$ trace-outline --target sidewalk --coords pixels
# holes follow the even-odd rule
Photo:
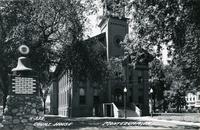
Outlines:
[[[190,122],[182,121],[172,120],[158,119],[157,119],[153,117],[148,116],[144,117],[130,117],[126,119],[133,119],[143,121],[155,121],[159,122],[172,123],[178,125],[194,126],[200,127],[200,123]]]
[[[144,117],[129,117],[125,119],[126,118],[102,117],[87,117],[69,118],[57,116],[46,116],[46,118],[48,118],[45,123],[50,123],[50,125],[48,128],[48,130],[60,130],[63,128],[67,129],[66,130],[70,128],[71,129],[78,129],[82,130],[89,129],[103,130],[110,129],[115,129],[117,130],[122,129],[126,130],[127,129],[152,129],[150,130],[159,129],[159,130],[168,129],[172,130],[176,129],[180,130],[185,129],[192,129],[199,130],[200,128],[200,123],[190,122],[181,121],[173,120],[164,120],[156,119],[156,117],[152,117],[148,116]],[[68,126],[58,126],[62,124],[67,124],[65,123],[72,124]],[[0,123],[0,130],[2,130],[1,128],[2,126],[0,121]]]
[[[189,129],[193,128],[197,129],[196,128],[200,129],[200,123],[196,123],[191,121],[191,122],[182,121],[174,120],[173,120],[157,119],[153,117],[147,116],[143,117],[127,117],[126,119],[122,118],[105,117],[86,117],[76,118],[76,120],[100,120],[104,119],[113,121],[111,120],[116,119],[124,119],[125,121],[129,120],[132,121],[130,120],[136,121],[151,122],[149,125],[152,126],[157,126],[164,127],[162,126],[169,128],[174,128],[181,127],[185,128],[185,126],[191,128]]]

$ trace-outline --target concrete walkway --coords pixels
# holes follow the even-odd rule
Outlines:
[[[190,122],[183,121],[171,120],[162,120],[154,118],[154,117],[147,116],[145,117],[129,117],[125,119],[126,121],[128,120],[132,121],[130,120],[141,122],[139,121],[148,122],[150,130],[153,127],[157,129],[172,129],[176,128],[187,129],[185,128],[190,129],[200,129],[200,123]],[[113,121],[111,120],[115,119],[123,119],[125,118],[119,118],[103,117],[86,117],[82,118],[77,118],[77,120],[99,120],[104,119]],[[146,127],[145,126],[145,130],[147,128],[148,130],[148,127]],[[140,127],[140,128],[144,128],[144,127]],[[131,128],[130,126],[129,128]]]
[[[200,123],[190,122],[183,121],[171,120],[158,119],[151,117],[148,116],[144,117],[130,117],[127,119],[131,119],[143,121],[150,121],[154,122],[155,121],[168,123],[172,123],[177,125],[181,125],[194,126],[200,127]]]
[[[147,116],[143,117],[127,117],[126,120],[132,120],[145,121],[149,121],[151,122],[156,121],[163,122],[168,123],[166,122],[173,123],[179,125],[194,125],[200,127],[200,123],[196,123],[191,121],[192,122],[186,121],[171,120],[161,119],[157,119],[153,117]],[[110,118],[110,120],[115,119],[124,119],[124,117],[117,118],[111,117],[80,117],[76,118],[72,118],[68,120],[81,120],[79,121],[84,120],[100,120],[105,119],[109,120]],[[56,117],[58,117],[65,118],[60,116],[55,116]],[[49,115],[51,116],[46,116],[49,117],[55,117],[53,116]]]
[[[47,130],[66,130],[70,128],[70,129],[87,130],[85,129],[92,130],[106,130],[110,129],[117,130],[125,130],[134,129],[132,130],[140,129],[157,130],[155,129],[163,130],[168,129],[173,130],[175,129],[180,130],[185,129],[200,130],[200,123],[190,122],[181,121],[171,120],[164,120],[156,119],[156,117],[152,117],[148,116],[144,117],[129,117],[125,119],[123,118],[103,117],[87,117],[73,118],[69,118],[57,116],[46,116],[47,118],[51,118],[51,120],[47,121],[53,123],[53,122],[50,121],[56,120],[54,123],[58,123],[61,122],[68,123],[72,122],[72,126],[66,127],[49,127],[44,129]],[[0,130],[4,130],[2,129],[1,128],[1,122],[0,124]]]

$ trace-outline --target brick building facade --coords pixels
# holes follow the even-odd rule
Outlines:
[[[127,110],[129,116],[149,115],[149,98],[148,69],[148,61],[144,64],[140,64],[128,65],[128,63],[123,65],[121,73],[124,73],[126,81],[115,77],[111,77],[108,81],[101,83],[101,84],[93,82],[87,79],[84,79],[80,82],[70,75],[72,72],[69,70],[63,70],[58,67],[54,73],[54,80],[50,83],[51,89],[51,109],[50,107],[51,114],[56,114],[68,117],[93,116],[111,116],[118,117],[123,116],[123,112],[124,98],[126,98],[126,102]],[[128,35],[128,26],[127,19],[123,17],[123,18],[114,17],[110,16],[111,17],[106,17],[100,22],[99,26],[101,30],[101,34],[98,35],[87,40],[91,41],[94,39],[100,41],[93,46],[99,46],[98,44],[104,45],[104,47],[106,50],[106,59],[109,64],[111,58],[119,57],[124,55],[123,49],[119,45],[124,38],[127,33]],[[125,97],[123,91],[126,86],[127,92]]]

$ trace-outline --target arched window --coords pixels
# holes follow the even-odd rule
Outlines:
[[[80,88],[79,92],[80,96],[85,96],[85,89],[81,88]]]
[[[86,104],[86,102],[85,89],[84,88],[80,88],[79,91],[79,103],[82,105]]]
[[[94,89],[94,90],[93,94],[94,93],[93,97],[94,95],[93,100],[94,104],[99,104],[100,100],[100,99],[99,95],[100,91],[99,89]]]

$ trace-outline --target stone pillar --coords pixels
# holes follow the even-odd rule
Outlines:
[[[43,107],[43,103],[42,99],[39,94],[39,85],[37,75],[35,74],[30,66],[28,59],[25,57],[19,57],[18,60],[18,64],[16,68],[12,69],[12,73],[10,77],[9,95],[7,96],[7,100],[5,110],[5,114],[4,112],[2,124],[3,124],[5,130],[32,130],[39,129],[34,126],[34,124],[36,120],[34,119],[42,119],[44,116]],[[23,45],[19,48],[21,54],[24,55],[28,54],[29,50],[27,46]]]

